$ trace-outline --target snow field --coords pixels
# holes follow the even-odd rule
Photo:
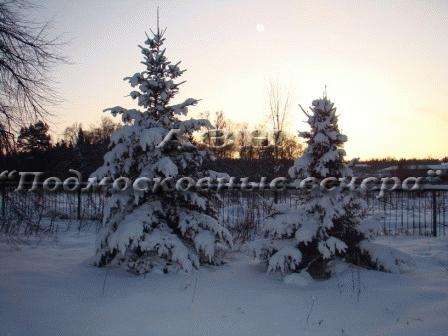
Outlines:
[[[360,269],[336,262],[337,275],[328,281],[299,281],[266,274],[264,267],[252,261],[244,252],[236,251],[228,256],[225,265],[217,267],[204,267],[189,274],[185,273],[132,275],[117,267],[97,268],[91,265],[96,237],[94,233],[61,233],[55,241],[34,241],[16,248],[10,244],[0,243],[0,335],[32,335],[36,336],[67,335],[106,335],[110,336],[143,335],[345,335],[444,336],[448,329],[448,241],[444,239],[393,237],[377,239],[375,243],[396,248],[415,259],[416,267],[411,273],[391,274]]]

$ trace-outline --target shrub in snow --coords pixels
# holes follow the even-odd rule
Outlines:
[[[378,269],[386,271],[393,273],[404,273],[409,272],[415,269],[415,261],[407,254],[393,247],[387,246],[370,241],[365,240],[360,243],[361,250],[370,255],[372,260],[376,263]]]
[[[97,265],[102,266],[115,262],[127,264],[128,268],[135,273],[145,273],[156,267],[166,272],[174,268],[188,271],[204,263],[215,264],[219,262],[220,251],[231,245],[231,234],[218,223],[214,204],[215,198],[200,191],[176,192],[165,191],[161,188],[156,190],[136,191],[131,187],[125,191],[108,194],[103,220],[106,229],[97,249]],[[145,183],[154,179],[179,178],[185,175],[196,180],[205,176],[202,163],[207,153],[198,150],[190,141],[192,132],[210,124],[207,120],[181,119],[179,117],[187,114],[187,108],[197,103],[196,99],[190,98],[179,104],[170,105],[170,101],[178,92],[180,83],[174,82],[184,71],[179,68],[179,63],[173,64],[166,59],[164,46],[164,31],[158,30],[145,40],[145,46],[140,46],[146,69],[124,79],[134,88],[129,95],[138,102],[140,109],[127,109],[120,107],[107,108],[114,116],[120,115],[124,125],[111,136],[110,151],[104,156],[104,164],[92,175],[100,179],[107,177],[116,178],[123,176],[134,181],[140,177],[149,178],[149,180],[142,179],[140,189],[144,189]],[[182,134],[161,148],[157,147],[171,129],[180,129]]]
[[[384,227],[382,224],[383,219],[382,216],[378,215],[371,215],[365,218],[360,222],[359,229],[364,235],[367,239],[370,239],[384,234]]]
[[[305,271],[298,273],[294,273],[286,275],[283,279],[284,283],[294,285],[300,287],[304,287],[310,284],[313,280],[309,273]]]
[[[269,272],[279,271],[283,273],[307,271],[314,278],[325,278],[330,276],[328,265],[329,261],[336,256],[340,256],[353,263],[370,267],[377,267],[367,252],[359,248],[359,243],[366,237],[359,229],[359,225],[364,215],[364,202],[355,192],[335,183],[329,185],[328,190],[310,186],[303,191],[302,200],[298,206],[290,207],[285,205],[278,207],[274,213],[266,219],[263,228],[265,236],[263,240],[253,243],[255,256],[267,262]],[[349,165],[343,162],[345,153],[342,147],[347,138],[339,132],[336,110],[333,104],[327,97],[313,101],[310,113],[305,112],[308,118],[310,132],[301,132],[300,136],[306,140],[307,147],[302,157],[296,160],[294,165],[289,171],[291,178],[298,179],[308,178],[310,183],[315,179],[319,182],[328,177],[337,178],[346,178],[349,183],[353,172]]]

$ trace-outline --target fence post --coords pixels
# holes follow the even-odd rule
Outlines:
[[[6,216],[6,190],[5,183],[0,183],[1,201],[1,214],[2,218],[5,218]]]
[[[77,220],[80,221],[81,221],[82,215],[81,217],[82,211],[82,207],[81,190],[78,190],[77,195]]]
[[[436,192],[434,189],[432,192],[432,235],[435,237],[437,237],[437,197]]]

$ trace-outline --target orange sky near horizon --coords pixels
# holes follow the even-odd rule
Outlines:
[[[187,71],[179,99],[190,97],[203,99],[191,112],[196,117],[202,112],[223,110],[227,117],[238,122],[247,122],[253,127],[267,122],[266,95],[269,80],[276,80],[289,89],[292,98],[288,126],[291,132],[306,128],[298,104],[308,106],[314,98],[320,97],[326,84],[329,98],[335,102],[339,112],[341,129],[349,138],[346,148],[348,157],[370,158],[375,157],[430,157],[440,158],[448,156],[448,89],[446,83],[448,76],[448,2],[440,1],[276,1],[235,0],[195,1],[89,1],[63,2],[52,0],[42,2],[41,14],[55,18],[54,26],[69,42],[63,51],[71,60],[73,64],[57,66],[55,75],[63,103],[52,110],[57,117],[52,128],[57,138],[65,127],[75,122],[88,126],[99,121],[103,115],[102,110],[114,105],[133,106],[130,98],[126,96],[131,88],[121,79],[142,69],[140,52],[137,45],[142,43],[148,30],[155,22],[155,7],[160,4],[162,26],[167,26],[167,56],[174,62],[180,60]]]

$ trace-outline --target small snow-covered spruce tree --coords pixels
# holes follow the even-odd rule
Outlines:
[[[298,272],[305,270],[314,278],[328,278],[331,274],[328,264],[336,256],[344,257],[349,262],[369,267],[375,267],[368,254],[359,248],[359,243],[365,238],[359,228],[364,212],[364,201],[352,191],[342,188],[338,183],[334,183],[331,190],[324,190],[318,187],[302,189],[303,198],[297,207],[280,207],[265,221],[264,228],[265,238],[254,243],[254,252],[257,257],[267,262],[269,272],[279,271],[284,274],[290,272]],[[290,176],[298,181],[307,178],[316,179],[317,183],[328,177],[332,177],[337,179],[347,177],[349,182],[352,175],[350,165],[344,163],[345,152],[342,147],[347,138],[339,130],[336,109],[330,100],[325,96],[312,102],[311,113],[305,111],[311,131],[299,133],[306,141],[307,147],[303,155],[294,164],[289,171]]]
[[[130,271],[140,274],[156,269],[165,272],[175,269],[181,269],[188,272],[204,263],[219,264],[221,252],[232,244],[230,232],[218,223],[212,195],[196,190],[181,192],[173,191],[169,192],[162,189],[152,190],[155,185],[147,180],[150,186],[150,191],[135,191],[133,187],[121,192],[109,192],[106,203],[103,220],[106,229],[97,249],[96,265],[103,266],[113,263],[125,264]],[[133,181],[140,177],[155,179],[190,177],[196,180],[206,175],[201,165],[208,152],[200,151],[189,141],[192,132],[206,126],[210,126],[209,121],[193,119],[182,120],[178,117],[187,114],[188,107],[196,104],[198,100],[190,98],[179,104],[172,105],[168,104],[178,92],[180,83],[174,82],[185,70],[179,69],[179,63],[173,64],[167,60],[163,46],[165,30],[156,29],[140,48],[144,58],[142,63],[147,68],[126,79],[134,90],[130,92],[130,96],[137,101],[141,109],[126,109],[119,106],[107,109],[115,116],[120,114],[124,125],[111,135],[110,151],[104,156],[104,164],[92,175],[100,179],[107,177],[114,179],[124,176]],[[157,147],[171,129],[181,129],[182,135],[161,148]]]

